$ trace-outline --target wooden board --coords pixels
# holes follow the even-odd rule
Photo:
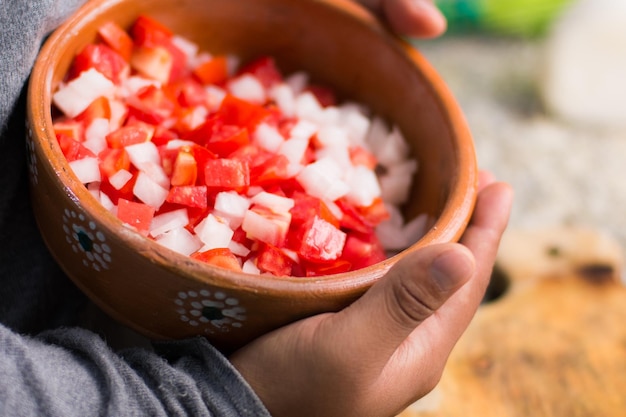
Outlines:
[[[503,240],[492,282],[494,286],[493,299],[480,307],[474,320],[453,351],[440,382],[434,391],[402,412],[400,417],[540,417],[611,417],[626,416],[626,290],[621,281],[623,249],[613,240],[596,232],[583,229],[560,228],[534,231],[508,230]]]

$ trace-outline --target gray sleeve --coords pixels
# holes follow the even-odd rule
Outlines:
[[[173,342],[161,342],[155,345],[156,353],[142,349],[127,349],[115,354],[99,336],[82,329],[64,329],[46,332],[35,338],[20,336],[0,325],[0,415],[5,416],[205,416],[251,416],[261,417],[269,415],[259,399],[228,361],[203,338],[197,338]]]
[[[57,26],[73,11],[87,0],[40,0],[36,1],[18,0],[1,0],[0,5],[0,24],[2,28],[0,32],[0,89],[0,132],[4,127],[29,74],[44,37]]]

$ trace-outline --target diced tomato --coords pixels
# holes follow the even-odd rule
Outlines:
[[[347,201],[343,198],[334,201],[342,211],[343,215],[340,221],[341,228],[355,231],[361,233],[367,234],[371,233],[375,225],[366,218],[363,215],[355,206]]]
[[[137,178],[137,170],[131,166],[130,171],[133,176],[121,189],[117,189],[110,184],[108,177],[104,178],[100,185],[100,191],[107,195],[113,203],[117,205],[119,200],[122,199],[132,201],[134,197],[133,189]]]
[[[157,87],[153,85],[149,85],[127,99],[127,105],[129,109],[129,116],[150,124],[155,125],[159,124],[172,115],[177,105],[168,98],[163,89]]]
[[[149,46],[147,47],[161,46],[169,42],[173,36],[173,32],[165,25],[153,18],[146,15],[140,15],[135,21],[130,30],[130,34],[136,46]]]
[[[228,79],[228,64],[226,56],[215,56],[210,59],[202,63],[193,70],[193,74],[205,85],[211,85],[222,84]]]
[[[249,165],[244,161],[233,159],[219,158],[206,161],[204,171],[205,183],[209,188],[221,190],[230,190],[241,191],[246,189],[250,184]]]
[[[56,135],[58,141],[62,151],[66,159],[70,162],[82,159],[86,157],[95,157],[95,155],[81,143],[75,140],[71,137],[62,133]]]
[[[272,274],[276,276],[291,276],[294,261],[290,258],[281,250],[275,246],[268,244],[261,244],[256,259],[256,266],[263,272]]]
[[[251,168],[251,185],[262,186],[266,186],[277,185],[279,181],[284,180],[288,178],[288,170],[289,160],[283,154],[271,154],[260,163],[252,163],[254,164]]]
[[[149,47],[144,46],[142,47],[134,48],[130,63],[133,68],[146,77],[159,81],[166,84],[170,78],[174,62],[174,58],[167,48],[160,46]]]
[[[221,157],[227,157],[240,148],[248,144],[249,140],[248,129],[232,125],[217,124],[214,128],[212,134],[208,139],[206,143],[207,149]]]
[[[332,262],[326,263],[319,263],[303,261],[304,276],[308,277],[312,277],[349,272],[352,268],[352,264],[348,261],[340,258]]]
[[[251,246],[253,241],[249,239],[248,240],[247,233],[240,227],[236,228],[234,232],[232,239],[235,242],[243,245],[247,247]]]
[[[223,117],[219,114],[213,114],[202,124],[187,134],[183,135],[186,140],[190,140],[204,146],[209,150],[220,157],[227,157],[234,152],[243,147],[246,147],[250,141],[247,129],[234,124],[225,124]]]
[[[241,74],[249,73],[255,76],[262,84],[265,88],[269,88],[275,84],[281,82],[283,78],[281,73],[278,69],[275,61],[272,57],[266,56],[262,56],[250,62],[242,67],[238,73]]]
[[[339,226],[339,221],[331,212],[326,204],[320,199],[302,192],[295,192],[291,197],[294,201],[294,206],[290,211],[292,215],[292,225],[297,227],[301,226],[312,219],[318,217],[338,228]]]
[[[88,44],[77,54],[68,73],[68,79],[74,79],[84,71],[94,68],[116,84],[120,84],[121,80],[128,75],[129,67],[128,62],[118,53],[105,44]]]
[[[134,124],[136,125],[124,126],[117,130],[110,133],[106,137],[106,141],[111,148],[122,148],[129,145],[141,143],[149,141],[152,137],[154,132],[154,127],[144,124]]]
[[[379,224],[379,223],[388,219],[390,215],[388,211],[383,202],[382,198],[379,197],[374,200],[370,206],[363,207],[361,206],[356,208],[359,212],[367,222],[373,225]]]
[[[170,181],[172,186],[194,185],[196,181],[198,169],[196,160],[190,148],[184,148],[179,150],[174,163],[173,170]]]
[[[170,141],[178,138],[178,135],[173,131],[163,126],[159,125],[155,127],[153,136],[151,140],[158,146],[165,145]]]
[[[303,258],[310,261],[319,262],[325,262],[337,260],[341,256],[346,239],[346,233],[342,231],[330,223],[316,216],[302,226],[302,231],[300,235],[300,244],[298,248],[298,254]]]
[[[288,146],[270,152],[273,138],[256,129],[261,122],[277,130],[285,138],[299,138],[293,128],[309,129],[297,116],[286,116],[277,102],[253,103],[220,88],[229,83],[229,63],[226,55],[216,55],[194,68],[188,66],[198,59],[188,59],[168,27],[143,14],[134,23],[128,33],[114,22],[105,23],[98,30],[99,39],[78,52],[67,75],[67,80],[92,67],[119,84],[129,73],[156,81],[136,90],[133,83],[119,87],[118,94],[96,98],[79,116],[72,118],[58,114],[53,120],[55,133],[62,151],[69,162],[94,154],[83,144],[86,129],[96,118],[108,119],[111,131],[106,137],[107,146],[98,156],[101,181],[99,190],[110,198],[120,219],[150,238],[149,229],[154,215],[185,208],[188,220],[186,231],[197,234],[197,226],[211,214],[219,213],[233,230],[231,246],[191,254],[193,258],[239,272],[244,261],[253,260],[262,273],[286,276],[311,277],[346,272],[382,261],[387,256],[375,233],[375,227],[390,216],[380,196],[367,207],[355,204],[347,197],[327,202],[306,192],[291,161],[305,166],[326,155],[327,145],[314,136],[295,153]],[[241,67],[234,77],[251,74],[267,89],[284,80],[273,58],[262,56]],[[351,145],[340,152],[348,152],[351,165],[377,170],[377,157],[364,147]],[[140,155],[125,147],[142,143],[158,150],[161,167],[154,158],[140,170],[129,160]],[[338,102],[333,91],[323,86],[308,83],[303,90],[313,94],[322,106],[334,106]],[[251,138],[251,133],[258,133],[259,143]],[[220,197],[219,212],[214,207]],[[329,168],[333,176],[342,175]]]
[[[169,28],[158,21],[146,15],[142,15],[137,18],[130,31],[133,40],[136,47],[131,58],[131,64],[141,72],[165,83],[180,79],[184,73],[186,65],[186,57],[184,53],[172,43],[173,32]]]
[[[92,121],[97,118],[111,119],[111,108],[109,100],[105,96],[101,96],[96,99],[81,113],[75,117],[75,120],[84,122],[85,126],[89,126]]]
[[[387,257],[383,247],[374,233],[364,234],[350,233],[347,237],[341,257],[342,259],[351,263],[353,270],[363,268],[385,260]]]
[[[110,21],[105,23],[98,28],[98,34],[106,44],[122,56],[127,61],[129,61],[132,53],[133,45],[133,41],[129,34],[120,26],[116,22]]]
[[[185,107],[206,106],[209,100],[207,91],[205,89],[199,82],[191,78],[186,78],[175,83],[169,84],[163,88],[170,93],[168,94],[174,98],[180,106]]]
[[[171,187],[168,195],[166,201],[170,203],[183,205],[189,207],[204,209],[208,207],[207,192],[207,186],[194,186],[188,185],[186,186],[175,186]]]
[[[212,136],[217,124],[223,124],[223,122],[219,116],[215,114],[209,116],[206,121],[192,130],[183,134],[182,133],[182,138],[189,141],[192,141],[200,145],[204,146],[211,136]]]
[[[190,147],[197,164],[197,177],[196,184],[202,185],[206,185],[205,173],[206,169],[207,162],[213,160],[217,159],[217,156],[206,148],[198,145],[195,145]]]
[[[215,266],[239,272],[242,270],[241,266],[237,257],[233,254],[231,250],[227,248],[216,248],[201,252],[197,252],[191,255],[192,258],[198,260],[211,264]]]
[[[372,153],[361,146],[350,146],[349,153],[350,159],[353,165],[362,165],[372,170],[376,168],[378,164],[376,157]]]
[[[148,236],[150,225],[154,215],[155,209],[145,204],[124,199],[119,199],[117,205],[118,203],[117,217],[123,222],[137,229],[138,232],[145,236]]]
[[[240,99],[230,94],[227,94],[222,101],[220,108],[218,110],[219,118],[220,116],[225,124],[229,124],[247,128],[249,132],[252,132],[260,122],[269,116],[271,112],[262,106]]]
[[[70,120],[58,120],[53,123],[53,128],[56,135],[63,135],[71,138],[81,143],[84,139],[84,124],[74,119]]]
[[[113,175],[122,169],[126,170],[130,170],[130,159],[125,149],[121,148],[106,148],[98,154],[100,170],[103,178],[107,178]]]

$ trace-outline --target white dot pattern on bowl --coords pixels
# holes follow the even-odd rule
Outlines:
[[[83,213],[79,213],[73,210],[65,209],[63,217],[63,229],[65,233],[67,242],[76,254],[82,257],[82,262],[85,267],[89,267],[97,272],[108,269],[112,260],[110,247],[106,242],[105,234],[98,230],[94,221],[88,219]]]
[[[205,334],[225,333],[242,327],[247,318],[245,308],[241,306],[238,299],[230,296],[222,291],[210,291],[206,289],[196,291],[183,291],[179,292],[174,302],[181,321],[194,328],[201,328]]]

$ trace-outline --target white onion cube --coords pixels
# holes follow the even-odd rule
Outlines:
[[[212,214],[209,214],[205,219],[196,226],[194,230],[199,238],[204,243],[203,251],[216,248],[227,248],[233,236],[234,232],[229,225]]]
[[[86,184],[94,182],[101,182],[101,177],[98,159],[94,157],[87,157],[80,159],[68,163],[70,167],[81,183]]]
[[[185,228],[181,227],[159,235],[155,240],[157,242],[163,246],[181,254],[188,256],[200,249],[202,245],[199,239],[191,233]]]
[[[296,178],[308,194],[323,199],[334,201],[346,195],[350,190],[349,186],[341,178],[343,173],[337,163],[330,158],[324,158],[305,166]]]
[[[175,229],[185,227],[189,222],[187,210],[186,208],[179,209],[160,214],[153,217],[150,227],[150,234],[155,237]]]
[[[139,171],[135,184],[133,188],[133,194],[144,203],[156,209],[160,208],[165,201],[169,192],[168,189],[164,188],[156,182],[148,175],[144,171]]]
[[[124,169],[121,169],[109,177],[109,183],[117,190],[119,190],[126,185],[133,175],[128,171]]]
[[[53,95],[52,99],[55,105],[67,116],[72,118],[83,112],[94,100],[102,96],[112,96],[115,91],[115,87],[114,83],[101,73],[92,67],[91,69],[84,71],[77,77],[59,88]]]
[[[346,195],[346,198],[352,203],[358,206],[366,207],[371,205],[377,197],[381,197],[381,190],[376,173],[363,165],[358,165],[350,170],[346,180],[349,187],[349,191]]]

